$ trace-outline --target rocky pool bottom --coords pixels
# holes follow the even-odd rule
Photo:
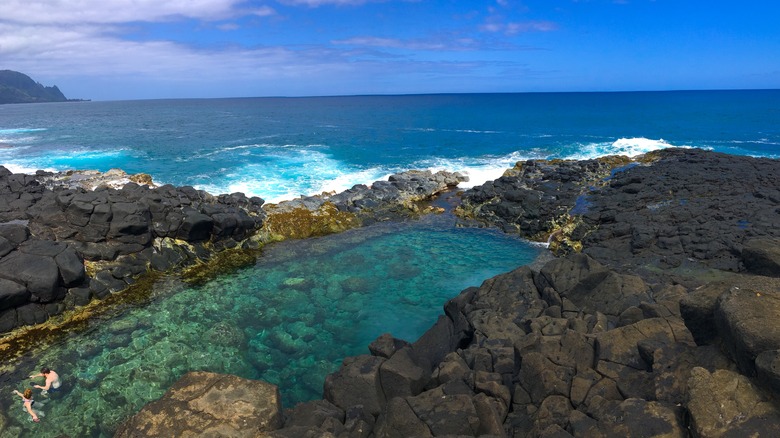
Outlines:
[[[89,329],[27,356],[12,370],[2,375],[2,387],[6,389],[0,397],[5,413],[2,437],[22,436],[53,437],[62,435],[85,437],[111,436],[119,423],[149,402],[158,398],[180,377],[190,370],[203,370],[265,380],[280,386],[285,407],[321,397],[325,376],[338,368],[344,357],[367,353],[367,345],[382,333],[388,333],[412,342],[434,323],[444,303],[468,286],[479,285],[483,280],[533,261],[541,250],[517,238],[489,229],[456,228],[452,217],[431,215],[419,221],[379,224],[323,238],[284,242],[267,247],[255,265],[195,288],[187,286],[176,277],[166,277],[157,284],[150,303],[127,310],[109,320],[94,321]],[[11,391],[29,386],[25,377],[45,364],[60,372],[64,380],[63,390],[46,398],[36,394],[36,405],[42,414],[42,423],[32,423]]]

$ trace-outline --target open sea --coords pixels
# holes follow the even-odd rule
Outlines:
[[[214,193],[244,192],[273,202],[333,190],[342,191],[358,183],[369,183],[406,169],[446,169],[466,172],[474,185],[495,178],[517,161],[535,158],[591,158],[611,154],[634,155],[669,146],[699,147],[733,154],[780,157],[780,90],[747,91],[687,91],[669,92],[489,94],[166,100],[0,105],[0,163],[13,171],[121,168],[130,173],[149,173],[157,183],[188,185]]]
[[[780,158],[780,90],[603,93],[544,93],[167,100],[0,105],[0,164],[14,171],[121,168],[129,173],[149,173],[157,183],[188,185],[216,194],[240,191],[273,202],[326,191],[339,191],[409,169],[445,169],[466,173],[472,180],[462,188],[492,180],[517,161],[542,158],[584,159],[613,154],[635,155],[671,146],[703,148],[732,154]],[[466,287],[479,285],[484,279],[532,262],[544,249],[495,230],[457,227],[453,216],[445,214],[408,222],[379,224],[333,236],[269,245],[255,265],[194,288],[174,276],[161,279],[150,301],[119,310],[109,318],[93,321],[83,332],[67,335],[0,369],[0,437],[109,437],[122,420],[158,397],[188,370],[206,370],[265,380],[280,385],[284,406],[321,397],[325,375],[336,370],[345,356],[368,353],[367,344],[384,332],[414,342],[442,313],[442,305]],[[61,392],[35,398],[43,422],[33,424],[11,391],[29,386],[24,377],[45,365],[59,371],[65,383]]]

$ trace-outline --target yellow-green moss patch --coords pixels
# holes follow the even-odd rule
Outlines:
[[[277,209],[270,209],[263,229],[268,235],[269,240],[278,241],[289,239],[300,239],[337,233],[360,226],[361,222],[355,214],[341,211],[331,202],[326,202],[314,212],[304,207],[300,207],[285,211],[281,211]]]
[[[256,261],[260,251],[259,249],[228,249],[215,254],[209,261],[199,263],[184,270],[182,274],[182,279],[187,283],[193,285],[201,285],[221,275],[234,272],[241,268],[253,265]]]

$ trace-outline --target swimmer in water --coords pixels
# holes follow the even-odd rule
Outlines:
[[[32,385],[36,388],[42,389],[42,393],[52,392],[60,388],[61,383],[59,375],[54,371],[47,367],[43,367],[40,373],[35,375],[31,375],[30,378],[45,377],[45,385]]]
[[[23,409],[29,413],[31,417],[33,422],[41,422],[36,412],[32,408],[33,402],[34,404],[32,389],[28,388],[22,394],[18,390],[14,390],[13,393],[21,397],[23,402]]]

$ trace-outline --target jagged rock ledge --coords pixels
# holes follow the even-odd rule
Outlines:
[[[14,174],[0,165],[0,334],[20,327],[40,325],[52,316],[79,309],[89,303],[121,292],[150,272],[184,270],[188,277],[198,280],[208,277],[216,264],[250,263],[259,248],[271,241],[328,234],[377,220],[406,217],[421,213],[418,203],[465,180],[463,176],[447,172],[411,171],[391,176],[389,180],[355,187],[342,194],[326,194],[268,205],[260,198],[237,193],[216,196],[190,187],[155,186],[147,174],[128,175],[118,169],[103,173],[87,171],[56,173],[40,171],[33,175]],[[0,339],[0,352],[5,360],[18,356],[41,339],[18,340],[27,336],[26,331],[17,331]],[[56,325],[47,332],[56,335]]]
[[[581,162],[531,161],[519,164],[500,179],[464,193],[461,213],[537,239],[551,238],[560,257],[535,270],[526,267],[486,280],[480,287],[467,289],[444,306],[445,315],[417,341],[411,344],[384,334],[369,346],[370,354],[345,359],[341,368],[326,379],[322,399],[287,408],[281,429],[238,415],[219,424],[225,436],[308,437],[412,437],[455,436],[512,437],[590,437],[613,436],[706,437],[738,436],[771,437],[780,435],[780,332],[775,321],[780,309],[780,161],[718,154],[706,151],[673,149],[654,153],[633,162],[622,158]],[[147,436],[136,421],[159,422],[153,416],[166,404],[162,400],[146,407],[120,430],[116,436]],[[205,393],[212,378],[187,375],[190,393]],[[183,424],[167,432],[198,434],[206,429]],[[254,409],[280,410],[271,396]],[[188,409],[207,411],[190,402]]]

